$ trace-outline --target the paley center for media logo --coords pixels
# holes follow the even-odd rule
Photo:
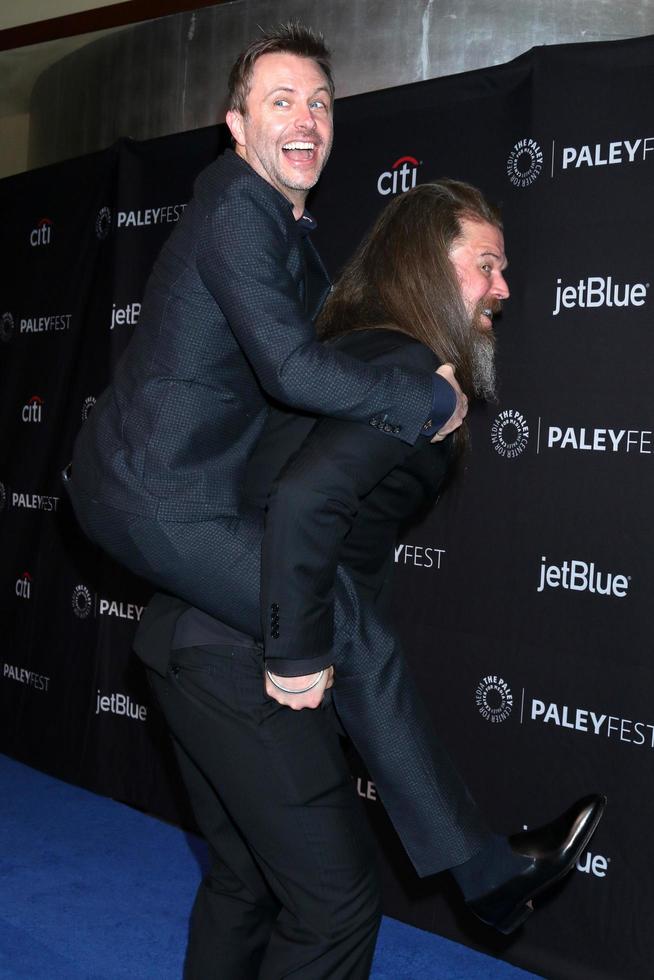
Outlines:
[[[15,321],[12,313],[6,310],[2,315],[0,322],[0,342],[6,343],[12,338],[15,327]]]
[[[177,203],[168,205],[131,210],[119,210],[116,214],[116,229],[137,228],[166,224],[173,224],[178,222],[182,216],[187,205],[186,203]]]
[[[514,187],[521,189],[527,188],[534,184],[543,173],[548,173],[550,180],[560,175],[583,172],[590,168],[606,167],[610,168],[645,164],[654,160],[654,136],[632,135],[623,138],[591,143],[561,144],[555,136],[547,140],[526,135],[514,143],[509,152],[506,163],[506,175]]]
[[[651,455],[653,451],[654,431],[649,429],[630,429],[608,426],[569,425],[559,419],[552,423],[538,415],[535,424],[535,439],[530,443],[530,425],[525,415],[516,409],[509,408],[501,411],[492,422],[490,432],[491,443],[498,455],[506,459],[513,459],[521,455],[531,446],[536,455],[549,451],[565,451],[643,456]]]
[[[55,495],[15,489],[10,489],[0,482],[0,512],[4,509],[20,509],[43,512],[56,512],[61,498]]]
[[[91,614],[139,622],[145,607],[138,604],[96,595],[84,583],[78,583],[73,590],[71,599],[72,611],[78,619],[87,619]]]
[[[475,701],[480,714],[487,721],[493,724],[498,724],[507,720],[513,710],[513,696],[510,686],[503,678],[495,674],[489,674],[481,679],[476,689],[475,696]]]
[[[377,182],[378,193],[383,196],[394,195],[405,192],[416,186],[417,182],[418,168],[422,161],[418,161],[414,156],[406,155],[400,157],[391,165],[390,169],[383,172],[379,175]]]
[[[510,460],[521,455],[526,449],[529,441],[530,431],[527,419],[519,410],[509,408],[501,411],[491,424],[491,442],[497,454]]]
[[[539,691],[536,685],[530,689],[523,685],[515,699],[507,680],[496,674],[487,674],[478,684],[475,693],[475,703],[482,717],[490,723],[498,724],[505,721],[511,716],[512,722],[524,726],[536,725],[586,738],[597,738],[621,744],[626,747],[654,749],[654,718],[639,717],[639,710],[630,711],[629,717],[619,713],[612,713],[606,704],[601,705],[585,700],[577,705],[570,696],[555,700]],[[514,701],[517,706],[513,715]]]
[[[531,186],[542,173],[544,157],[543,151],[539,143],[531,137],[526,137],[517,141],[512,148],[507,159],[506,168],[507,175],[512,184],[519,189]]]

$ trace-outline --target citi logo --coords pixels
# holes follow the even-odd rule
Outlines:
[[[588,850],[576,863],[576,869],[581,872],[598,878],[602,878],[606,877],[610,861],[611,859],[599,854],[594,855]]]
[[[605,277],[597,276],[579,280],[578,284],[563,286],[561,278],[557,278],[554,307],[552,314],[556,317],[562,309],[585,308],[643,306],[646,298],[650,283],[624,284],[614,283],[611,276]]]
[[[135,325],[138,321],[142,303],[134,302],[123,307],[119,307],[113,303],[110,327],[111,331],[118,325]]]
[[[541,560],[540,579],[537,592],[541,593],[547,588],[558,588],[580,592],[587,591],[593,594],[623,598],[627,595],[631,577],[623,574],[617,574],[609,572],[603,573],[597,570],[593,561],[589,563],[579,560],[564,561],[560,566],[553,564],[547,565],[547,559],[544,555]]]
[[[21,576],[17,579],[15,587],[15,593],[19,598],[26,599],[31,599],[32,577],[28,571],[24,571]]]
[[[108,695],[102,695],[98,689],[97,693],[95,714],[105,713],[109,713],[134,719],[143,722],[147,721],[147,707],[133,702],[129,695],[119,692]]]
[[[185,203],[133,211],[119,211],[117,215],[117,228],[139,227],[178,222],[186,207]]]
[[[22,421],[28,423],[41,423],[43,414],[44,399],[37,395],[33,395],[22,408],[21,417]]]
[[[34,229],[30,232],[30,245],[33,247],[41,246],[50,244],[52,240],[52,232],[53,222],[48,218],[41,218]]]
[[[378,193],[383,196],[392,195],[405,192],[416,186],[417,180],[417,169],[421,162],[415,158],[407,155],[400,158],[394,162],[390,170],[380,174],[377,184]]]
[[[647,161],[648,154],[654,151],[654,136],[630,140],[611,141],[604,144],[600,143],[593,145],[583,145],[579,147],[570,146],[562,148],[561,169],[604,166]]]

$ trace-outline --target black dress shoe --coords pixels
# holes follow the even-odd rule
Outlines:
[[[509,845],[517,857],[526,858],[528,862],[521,872],[510,877],[494,889],[467,902],[469,908],[482,921],[506,934],[513,932],[533,911],[532,900],[541,894],[571,871],[579,857],[589,842],[604,812],[607,797],[601,795],[593,795],[581,799],[557,819],[540,828],[515,834],[509,837]]]

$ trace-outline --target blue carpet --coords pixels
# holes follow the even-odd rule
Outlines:
[[[61,782],[0,755],[0,979],[16,980],[180,980],[189,913],[206,856],[203,843],[193,836],[122,805]],[[526,980],[533,975],[442,938],[387,918],[383,921],[371,980]]]

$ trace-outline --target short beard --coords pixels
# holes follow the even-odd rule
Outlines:
[[[495,338],[491,331],[482,331],[473,325],[471,337],[471,356],[472,384],[474,392],[477,397],[490,402],[497,402],[496,385],[495,354]]]

